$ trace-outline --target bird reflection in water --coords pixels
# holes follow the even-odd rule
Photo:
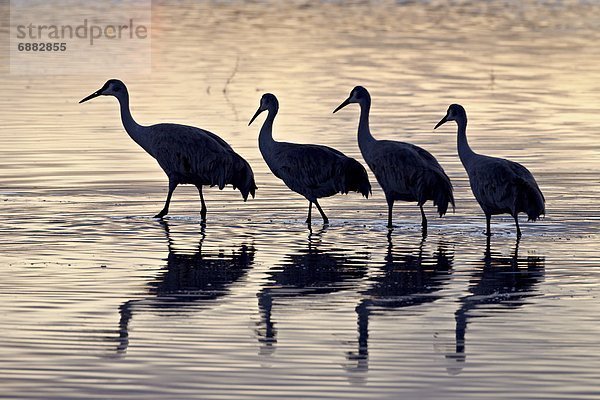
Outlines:
[[[322,236],[328,228],[324,226],[321,230],[314,232],[310,229],[307,248],[303,249],[294,254],[288,255],[281,266],[272,267],[269,271],[267,281],[257,295],[260,314],[260,319],[256,333],[261,344],[260,355],[270,355],[275,349],[277,341],[277,330],[272,317],[274,305],[280,299],[284,299],[305,296],[323,296],[344,290],[354,288],[366,274],[366,267],[367,253],[361,254],[353,253],[350,257],[349,252],[338,249],[329,250],[325,251],[319,248]]]
[[[390,231],[388,235],[388,246],[386,255],[376,274],[369,279],[370,284],[366,290],[361,293],[362,299],[356,307],[358,331],[358,348],[356,352],[347,352],[348,364],[344,367],[352,374],[348,377],[355,383],[364,383],[364,378],[362,374],[368,370],[369,352],[369,320],[373,315],[387,312],[407,307],[411,307],[433,302],[442,297],[439,292],[447,283],[452,272],[453,254],[449,252],[445,245],[440,244],[435,252],[431,255],[424,254],[425,236],[421,239],[416,249],[406,248],[395,251]]]
[[[536,286],[543,279],[545,270],[545,257],[534,256],[519,257],[519,239],[516,241],[513,254],[509,257],[502,256],[498,253],[492,251],[490,245],[490,239],[488,236],[485,253],[480,267],[473,273],[468,290],[469,294],[461,299],[461,306],[455,313],[456,326],[455,335],[455,353],[446,354],[446,359],[451,363],[446,367],[449,373],[455,375],[461,372],[466,360],[466,350],[465,336],[469,320],[477,316],[471,313],[481,306],[498,305],[506,309],[516,309],[526,304],[526,299],[537,295]],[[486,309],[486,313],[477,317],[493,315],[494,310]]]
[[[151,297],[127,301],[120,306],[119,336],[117,349],[117,353],[125,353],[129,344],[129,328],[133,315],[148,309],[164,310],[169,309],[175,309],[179,312],[186,307],[193,307],[197,309],[202,302],[212,302],[228,294],[230,290],[230,286],[243,277],[249,270],[254,262],[255,250],[252,246],[242,245],[230,252],[220,251],[202,251],[202,245],[205,238],[205,225],[202,225],[199,243],[192,253],[186,253],[174,251],[174,244],[171,236],[168,222],[163,220],[159,222],[164,229],[168,244],[168,256],[166,260],[166,264],[154,281],[148,283],[148,291]]]

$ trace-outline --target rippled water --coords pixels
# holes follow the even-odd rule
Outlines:
[[[156,2],[153,7],[153,73],[148,76],[120,76],[129,86],[134,116],[143,124],[167,121],[198,125],[222,135],[253,165],[259,188],[256,199],[243,203],[237,192],[208,190],[209,224],[201,230],[196,189],[182,186],[176,191],[170,217],[161,223],[151,218],[162,206],[167,186],[161,169],[123,133],[114,99],[102,98],[79,106],[76,101],[100,87],[109,76],[0,76],[0,196],[3,219],[0,225],[0,389],[6,398],[399,398],[598,398],[600,394],[599,255],[599,180],[600,6],[593,2],[362,2],[231,2]],[[274,92],[282,103],[274,132],[277,139],[328,144],[362,160],[356,144],[357,107],[350,107],[333,116],[331,112],[357,83],[366,86],[373,96],[372,129],[376,137],[409,141],[429,149],[446,169],[456,188],[457,212],[438,220],[430,207],[430,236],[421,239],[418,207],[407,204],[396,205],[396,228],[390,236],[385,226],[385,204],[379,188],[368,201],[351,194],[322,200],[332,225],[305,227],[306,202],[269,174],[255,143],[259,126],[246,126],[263,92]],[[455,151],[455,126],[431,130],[452,102],[462,103],[468,111],[470,141],[475,150],[520,161],[535,174],[547,200],[547,218],[523,225],[524,237],[517,243],[509,216],[492,219],[496,233],[487,247],[482,217]]]

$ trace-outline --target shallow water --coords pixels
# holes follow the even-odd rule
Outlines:
[[[167,185],[161,169],[122,132],[115,99],[101,98],[79,106],[77,101],[100,87],[109,76],[24,77],[0,74],[0,136],[0,203],[4,218],[0,228],[0,389],[6,398],[432,398],[598,398],[600,394],[600,328],[597,317],[600,289],[598,207],[600,161],[598,97],[600,86],[600,5],[583,2],[436,2],[356,3],[180,2],[176,8],[157,1],[153,9],[153,74],[118,77],[128,83],[134,115],[141,124],[167,121],[197,125],[219,134],[253,165],[259,188],[256,199],[244,203],[235,191],[208,190],[209,224],[201,230],[196,189],[181,186],[175,193],[170,216],[162,223],[150,218],[162,207]],[[455,184],[456,212],[439,220],[430,207],[429,237],[421,239],[418,207],[398,203],[395,214],[396,229],[388,236],[383,196],[378,187],[367,201],[354,194],[322,200],[332,225],[305,229],[306,202],[270,174],[257,149],[256,138],[262,118],[247,128],[263,91],[276,93],[281,105],[274,132],[278,139],[331,145],[362,161],[356,143],[357,106],[330,115],[356,83],[368,87],[373,98],[371,125],[375,137],[409,141],[431,150]],[[510,217],[494,217],[490,248],[483,234],[484,222],[455,151],[455,127],[448,124],[434,133],[432,128],[453,101],[463,104],[469,114],[469,140],[477,152],[508,157],[527,166],[535,175],[547,199],[547,218],[522,225],[524,237],[517,243]]]

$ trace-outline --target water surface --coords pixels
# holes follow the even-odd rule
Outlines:
[[[231,2],[156,2],[153,6],[153,73],[148,76],[1,76],[0,224],[0,388],[6,398],[394,398],[596,398],[600,395],[598,227],[600,94],[600,6],[592,2],[352,2]],[[262,118],[247,128],[263,92],[276,93],[281,105],[275,126],[276,139],[331,145],[362,161],[356,142],[357,106],[330,114],[356,84],[367,86],[373,98],[371,126],[375,137],[409,141],[429,149],[454,181],[457,210],[440,220],[429,206],[429,237],[421,238],[418,206],[398,203],[395,214],[396,229],[388,236],[383,195],[378,187],[368,201],[355,194],[322,200],[332,225],[305,227],[306,202],[271,175],[258,152],[256,139]],[[100,87],[107,78],[120,78],[128,84],[134,117],[143,124],[167,121],[197,125],[219,134],[253,165],[259,188],[256,199],[243,203],[237,191],[206,190],[210,221],[204,229],[199,224],[199,203],[196,188],[180,187],[175,193],[170,216],[162,223],[151,218],[162,207],[167,187],[161,168],[123,133],[115,99],[101,98],[79,106],[77,101]],[[432,128],[453,101],[463,104],[469,114],[469,140],[476,151],[510,158],[527,166],[535,175],[547,199],[547,217],[536,223],[522,223],[524,237],[517,243],[511,217],[494,217],[491,244],[483,237],[484,219],[468,188],[468,180],[455,151],[455,127],[449,124],[434,132]]]

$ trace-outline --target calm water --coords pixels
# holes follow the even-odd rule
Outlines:
[[[343,6],[336,2],[189,2],[171,6],[156,1],[153,10],[153,73],[149,76],[118,76],[129,85],[134,116],[143,124],[167,121],[198,125],[222,135],[253,165],[259,188],[256,199],[244,203],[233,190],[208,190],[209,224],[201,230],[196,189],[182,186],[176,191],[170,217],[162,223],[151,218],[163,205],[167,182],[160,168],[122,131],[115,99],[102,98],[80,106],[77,101],[100,87],[109,76],[24,77],[0,75],[0,209],[3,217],[0,226],[0,391],[6,398],[202,398],[206,399],[323,398],[491,398],[596,399],[600,397],[600,259],[599,255],[600,131],[600,4],[593,2],[359,2]],[[308,231],[303,223],[307,204],[269,173],[257,149],[258,124],[246,127],[264,91],[274,92],[282,103],[274,133],[278,139],[329,144],[361,160],[356,142],[357,106],[330,114],[356,83],[368,87],[373,97],[372,128],[375,137],[410,141],[431,150],[445,168],[456,187],[457,211],[439,220],[430,207],[430,236],[421,239],[418,207],[407,204],[396,205],[396,229],[388,237],[383,196],[378,188],[368,201],[356,195],[337,196],[321,202],[333,223]],[[488,248],[483,232],[484,222],[456,153],[454,125],[432,130],[451,102],[463,103],[469,114],[470,143],[476,150],[522,162],[535,174],[547,200],[547,217],[538,223],[522,223],[524,238],[517,244],[510,218],[494,218],[495,235]]]

